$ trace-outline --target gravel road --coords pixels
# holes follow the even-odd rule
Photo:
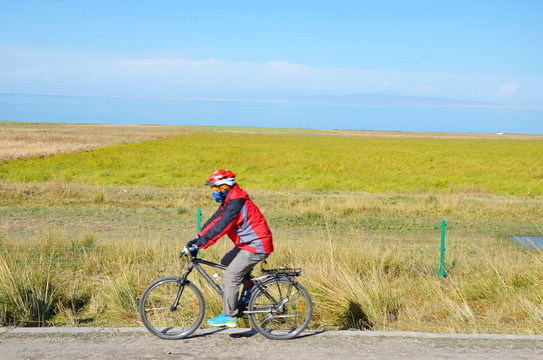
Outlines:
[[[525,359],[543,359],[543,336],[449,335],[433,334],[343,331],[308,332],[293,340],[287,341],[272,341],[266,339],[249,329],[204,329],[185,340],[169,341],[158,339],[138,328],[124,329],[79,328],[69,329],[62,328],[55,330],[23,329],[0,329],[0,359],[12,360],[25,359],[59,360],[64,359],[246,359],[254,360],[265,359],[415,359],[419,360],[432,359],[490,359],[494,360]]]

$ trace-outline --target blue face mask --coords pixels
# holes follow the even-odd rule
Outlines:
[[[212,194],[214,198],[217,203],[223,203],[227,196],[229,191],[224,191],[222,192],[213,192]]]

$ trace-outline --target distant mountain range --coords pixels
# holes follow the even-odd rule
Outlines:
[[[485,107],[500,106],[504,105],[487,102],[474,102],[442,97],[430,97],[408,96],[394,95],[372,94],[352,94],[354,95],[334,96],[291,96],[279,98],[267,99],[267,101],[306,103],[339,104],[389,106],[481,106]]]
[[[40,94],[30,94],[0,93],[0,95],[28,95],[51,96],[79,96],[125,98],[173,99],[204,101],[250,102],[302,103],[322,104],[353,105],[386,106],[425,106],[448,107],[475,107],[543,109],[542,105],[510,105],[488,102],[476,102],[444,97],[430,97],[414,96],[371,94],[333,95],[302,95],[298,96],[264,97],[259,96],[245,97],[189,97],[167,96],[126,96],[112,95],[108,96],[94,95],[62,95]]]

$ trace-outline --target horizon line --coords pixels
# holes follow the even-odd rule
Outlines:
[[[474,102],[463,104],[383,104],[345,103],[331,103],[323,101],[314,101],[294,100],[286,98],[274,97],[255,98],[237,97],[203,97],[171,96],[135,95],[122,95],[72,94],[55,94],[33,93],[18,93],[0,92],[0,95],[19,95],[42,96],[90,97],[101,98],[143,99],[158,100],[206,101],[213,102],[262,102],[267,103],[318,104],[348,105],[406,107],[448,107],[471,108],[487,108],[520,109],[543,109],[543,105],[520,105],[492,104],[484,103],[478,104]],[[382,95],[384,96],[413,97],[404,95]],[[435,97],[425,97],[421,96],[416,98],[424,99],[425,98],[432,99]],[[337,97],[337,95],[314,95],[317,96],[324,96]],[[366,94],[359,94],[362,96],[368,95]]]

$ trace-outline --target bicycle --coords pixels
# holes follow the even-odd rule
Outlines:
[[[254,278],[250,273],[245,277],[238,302],[238,318],[247,315],[252,326],[256,331],[269,339],[276,340],[284,340],[293,338],[305,330],[312,316],[312,303],[310,295],[304,287],[293,278],[301,276],[301,268],[275,269],[266,269],[262,267],[260,276]],[[215,282],[202,266],[203,265],[225,270],[226,266],[205,260],[194,254],[181,252],[181,258],[188,259],[188,264],[179,276],[167,276],[156,280],[148,286],[142,294],[139,304],[139,314],[144,325],[151,333],[163,339],[173,340],[185,338],[194,332],[200,325],[204,318],[205,312],[205,303],[202,293],[195,284],[186,278],[195,268],[219,295],[223,296],[222,288]]]

